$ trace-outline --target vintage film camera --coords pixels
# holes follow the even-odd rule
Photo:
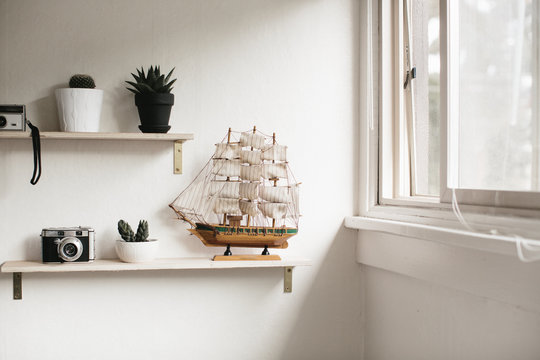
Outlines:
[[[61,227],[57,228],[46,228],[41,231],[43,263],[53,262],[89,262],[95,260],[95,234],[93,228],[83,227]]]
[[[0,131],[26,131],[26,120],[25,105],[0,105]]]

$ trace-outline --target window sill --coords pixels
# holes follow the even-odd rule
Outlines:
[[[477,250],[506,255],[516,256],[516,247],[515,236],[505,235],[481,233],[447,227],[396,220],[362,216],[350,216],[345,218],[345,227],[352,229],[367,230],[431,241],[445,245],[462,247]]]
[[[370,217],[352,216],[345,218],[345,226],[349,228],[370,231],[358,235],[356,249],[356,261],[365,266],[368,272],[382,270],[477,296],[491,299],[537,313],[540,312],[540,293],[537,286],[540,262],[530,263],[522,263],[516,255],[516,245],[513,237],[487,235],[437,226]]]

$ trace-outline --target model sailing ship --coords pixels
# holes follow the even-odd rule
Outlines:
[[[216,144],[215,154],[191,184],[169,205],[181,219],[189,223],[193,228],[188,230],[194,234],[207,246],[227,246],[224,256],[215,256],[214,260],[232,260],[230,247],[264,248],[262,255],[237,257],[234,259],[261,260],[279,260],[279,256],[269,254],[268,248],[288,248],[287,240],[298,233],[299,210],[298,205],[298,185],[288,165],[286,156],[287,146],[277,144],[275,133],[270,137],[261,133],[254,127],[252,131],[242,132],[238,140],[232,139],[236,133],[229,130],[221,143]]]

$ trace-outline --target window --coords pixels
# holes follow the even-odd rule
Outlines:
[[[514,209],[531,209],[528,215],[537,217],[540,202],[540,0],[384,0],[379,3],[379,107],[379,203],[390,205],[440,206],[451,201],[451,188],[455,189],[459,203],[500,209],[504,213],[515,213]]]

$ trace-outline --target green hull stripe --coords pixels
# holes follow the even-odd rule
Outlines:
[[[218,232],[229,233],[236,233],[238,228],[238,233],[245,234],[261,234],[265,233],[265,228],[247,228],[225,227],[214,227]],[[284,229],[277,228],[275,229],[271,228],[267,228],[266,231],[267,234],[296,234],[299,230],[294,228]]]

